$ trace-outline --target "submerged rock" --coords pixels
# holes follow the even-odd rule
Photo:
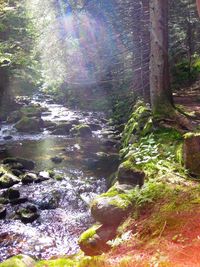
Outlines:
[[[51,160],[53,162],[56,164],[58,164],[62,162],[63,160],[63,158],[62,157],[54,156],[56,157],[52,157]]]
[[[31,170],[34,169],[35,165],[35,162],[34,161],[22,158],[7,158],[3,160],[3,164],[7,164],[11,166],[13,170],[12,171],[15,169],[19,170],[18,169],[20,168],[15,168],[15,164],[21,164],[22,168],[27,170]]]
[[[10,258],[5,261],[1,263],[0,262],[0,267],[34,267],[36,263],[31,257],[24,255],[20,254],[22,255],[15,256],[11,258]]]

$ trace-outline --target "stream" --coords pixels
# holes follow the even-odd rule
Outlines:
[[[84,112],[77,110],[71,110],[61,105],[53,103],[50,98],[40,95],[33,96],[32,103],[39,104],[47,109],[42,114],[43,121],[50,121],[55,123],[72,121],[84,124],[96,124],[100,125],[99,129],[92,132],[92,137],[73,137],[69,135],[52,135],[48,129],[44,129],[41,133],[33,134],[18,133],[13,125],[3,121],[1,126],[0,135],[1,160],[7,157],[19,157],[32,160],[36,163],[35,172],[43,172],[49,170],[53,170],[61,179],[49,179],[39,183],[34,183],[25,185],[21,183],[12,186],[19,190],[21,198],[28,198],[28,203],[36,205],[39,211],[39,218],[31,223],[24,224],[19,220],[14,218],[14,214],[21,204],[14,205],[6,204],[7,212],[6,219],[0,221],[0,262],[11,256],[22,253],[37,258],[47,259],[58,256],[75,254],[79,249],[78,242],[79,235],[88,228],[93,222],[89,208],[89,204],[96,195],[106,191],[107,188],[106,179],[117,169],[118,163],[117,149],[109,141],[112,137],[113,129],[106,122],[104,113],[98,112]],[[62,157],[62,162],[58,164],[54,163],[51,158],[56,156]],[[11,140],[5,140],[5,136],[12,136]],[[6,190],[0,189],[0,195]]]

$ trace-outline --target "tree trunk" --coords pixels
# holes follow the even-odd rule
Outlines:
[[[152,109],[154,114],[159,114],[164,115],[169,113],[173,109],[173,105],[172,94],[170,88],[169,70],[168,57],[168,0],[150,0],[150,13],[151,29],[150,33],[151,37],[151,46],[150,69],[150,87],[151,101]]]
[[[198,13],[200,17],[200,0],[196,0]]]

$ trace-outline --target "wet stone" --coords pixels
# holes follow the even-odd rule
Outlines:
[[[0,204],[0,219],[4,219],[6,216],[7,211],[5,207],[4,206]]]
[[[19,198],[15,199],[11,199],[10,202],[11,205],[15,205],[22,204],[28,201],[28,198]]]
[[[5,197],[9,199],[9,200],[18,199],[20,197],[20,193],[19,190],[12,188],[7,189],[3,194],[3,197]]]
[[[5,140],[9,140],[13,139],[13,137],[9,135],[10,136],[4,136],[3,139]]]
[[[27,206],[18,210],[17,213],[19,217],[20,220],[24,223],[31,223],[36,220],[39,216],[38,212],[37,211],[37,207],[33,205],[27,205]]]
[[[38,178],[38,176],[34,173],[29,173],[25,174],[22,178],[22,182],[23,184],[27,184],[35,182],[37,182]]]
[[[4,175],[0,177],[0,188],[8,188],[20,182],[19,178],[9,173],[8,173],[4,174]]]
[[[18,177],[22,175],[24,173],[21,171],[16,169],[12,169],[13,176],[14,175]]]
[[[62,157],[54,156],[56,157],[52,157],[51,160],[53,162],[56,164],[60,164],[63,160],[63,158]]]

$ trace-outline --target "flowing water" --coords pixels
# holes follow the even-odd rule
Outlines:
[[[76,253],[79,249],[78,244],[78,238],[82,232],[88,228],[93,222],[89,209],[89,203],[96,195],[106,191],[106,178],[116,169],[118,162],[116,159],[117,152],[115,148],[104,144],[105,139],[103,133],[107,127],[102,113],[74,111],[67,108],[61,105],[53,104],[42,96],[36,96],[32,102],[37,103],[47,108],[48,112],[43,112],[42,119],[54,122],[78,120],[81,123],[100,123],[103,130],[93,131],[92,137],[88,138],[82,138],[66,136],[59,136],[51,135],[50,131],[44,129],[43,133],[35,134],[21,134],[16,131],[14,125],[5,123],[1,124],[0,145],[2,149],[0,156],[1,159],[8,157],[22,157],[28,159],[34,160],[36,164],[36,172],[52,169],[58,175],[62,176],[63,180],[50,179],[41,183],[25,185],[18,184],[13,187],[19,189],[21,197],[27,197],[29,203],[36,205],[39,209],[40,217],[32,223],[24,224],[19,220],[13,219],[13,215],[19,207],[19,205],[12,206],[8,203],[7,208],[8,212],[6,220],[0,220],[0,262],[8,257],[21,253],[40,258],[50,258],[54,256],[69,255]],[[105,160],[99,160],[97,152],[106,152],[110,156]],[[53,163],[51,159],[54,156],[61,156],[64,160],[59,164]],[[13,136],[11,140],[5,142],[4,137],[9,135]],[[0,195],[5,190],[1,189]]]

